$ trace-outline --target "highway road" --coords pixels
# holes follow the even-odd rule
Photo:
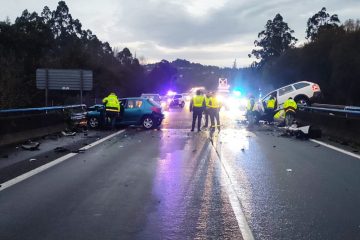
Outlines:
[[[312,142],[282,137],[271,129],[259,128],[249,131],[239,123],[240,117],[238,113],[222,112],[222,132],[212,135],[207,131],[190,133],[191,115],[187,110],[174,109],[167,113],[162,129],[146,131],[131,127],[78,154],[74,153],[66,160],[5,189],[0,187],[0,239],[35,239],[175,239],[360,239],[360,159]]]

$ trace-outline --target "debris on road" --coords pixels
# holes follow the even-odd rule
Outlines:
[[[54,152],[59,153],[69,152],[69,149],[62,147],[56,147],[54,150]]]
[[[273,145],[273,148],[276,148],[276,145]]]
[[[290,169],[286,169],[287,172],[292,172],[294,170]]]
[[[38,160],[34,158],[33,158],[28,161],[31,162]]]
[[[23,148],[23,149],[33,151],[38,149],[40,145],[40,143],[38,142],[27,141],[29,142],[20,146]]]
[[[76,134],[76,132],[69,132],[63,131],[61,132],[63,136],[75,136]]]
[[[295,124],[291,125],[293,126],[287,127],[279,127],[279,130],[284,131],[279,135],[277,136],[282,137],[295,137],[299,139],[303,139],[306,140],[310,138],[320,138],[322,134],[320,129],[316,129],[313,127],[309,125],[307,126],[299,127]]]
[[[322,145],[318,144],[313,147],[320,147]]]

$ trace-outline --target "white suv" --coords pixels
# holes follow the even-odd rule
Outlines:
[[[276,104],[275,109],[281,109],[285,101],[291,96],[298,104],[304,105],[308,105],[316,99],[318,99],[321,95],[321,91],[319,85],[315,83],[304,81],[300,81],[302,82],[297,82],[293,84],[282,87],[271,92],[266,95],[260,100],[265,107],[267,102],[271,96],[274,96],[276,100]]]

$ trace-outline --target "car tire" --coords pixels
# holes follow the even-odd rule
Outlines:
[[[145,129],[151,129],[156,126],[156,121],[152,118],[154,117],[149,116],[145,116],[142,120],[142,127]]]
[[[89,119],[88,122],[88,126],[92,129],[98,128],[99,126],[99,119],[95,117],[93,117]]]
[[[183,101],[180,106],[182,108],[184,108],[185,104]]]
[[[304,97],[298,97],[300,98],[296,98],[295,100],[298,105],[309,106],[310,104],[310,102],[308,98]]]

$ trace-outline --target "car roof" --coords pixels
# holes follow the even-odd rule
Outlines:
[[[147,100],[147,98],[141,97],[130,97],[126,98],[121,98],[119,99],[120,101],[125,100]]]
[[[143,93],[140,95],[156,95],[161,96],[159,94],[155,93]]]

